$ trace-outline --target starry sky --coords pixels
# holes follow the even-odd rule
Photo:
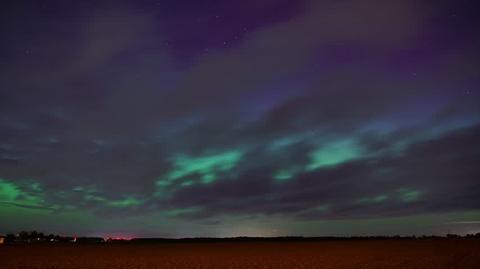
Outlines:
[[[0,5],[0,234],[24,229],[73,235],[132,237],[251,236],[393,235],[461,233],[480,232],[480,45],[478,3],[474,0],[394,0],[263,0],[227,1],[213,0],[95,1],[4,1]]]

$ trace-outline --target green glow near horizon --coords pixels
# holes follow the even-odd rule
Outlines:
[[[312,137],[314,133],[310,132],[307,132],[303,133],[295,134],[278,138],[269,143],[268,148],[269,150],[274,151],[280,150],[306,140]]]
[[[168,177],[174,180],[185,176],[197,173],[203,175],[208,176],[210,180],[213,180],[218,172],[224,172],[229,170],[233,168],[241,158],[242,154],[240,151],[234,150],[218,154],[199,157],[190,157],[182,155],[176,156],[174,159],[175,170]]]
[[[321,146],[314,151],[310,154],[311,162],[306,166],[306,170],[309,171],[315,170],[321,168],[334,166],[360,157],[362,151],[359,147],[354,141],[350,140],[346,140],[342,141],[336,142],[331,143]]]
[[[292,168],[281,169],[277,171],[273,174],[274,181],[279,182],[279,183],[287,181],[295,177],[297,174],[302,172],[300,167],[294,167]]]
[[[277,139],[270,143],[269,147],[268,147],[269,149],[274,151],[289,146],[298,142],[301,141],[299,138],[295,137],[283,137],[285,138],[281,138]]]
[[[281,183],[289,180],[293,178],[298,174],[304,172],[308,172],[327,167],[331,167],[362,157],[363,151],[353,138],[347,140],[338,140],[334,142],[328,143],[318,147],[309,154],[310,158],[310,163],[297,167],[288,167],[275,171],[272,176],[275,181]],[[271,150],[276,150],[284,146],[287,146],[298,141],[294,138],[284,138],[271,145]]]
[[[108,201],[107,205],[114,207],[118,207],[123,208],[137,206],[142,204],[143,203],[139,200],[133,197],[126,197],[126,198],[119,200],[112,200]]]
[[[155,182],[158,188],[166,187],[172,185],[176,180],[190,176],[200,176],[199,180],[201,183],[208,184],[216,181],[220,173],[227,172],[234,168],[242,158],[243,152],[239,150],[232,150],[221,153],[201,156],[199,157],[194,157],[183,155],[176,155],[172,160],[174,168],[170,173]],[[197,181],[193,179],[186,180],[179,185],[183,186],[188,186],[193,184]]]
[[[363,204],[366,203],[380,203],[386,201],[388,198],[389,200],[389,195],[385,194],[381,195],[379,195],[372,197],[365,197],[358,200],[357,203]]]
[[[277,182],[281,182],[286,181],[292,178],[294,174],[293,172],[285,169],[284,169],[277,171],[273,176],[273,177]]]
[[[0,202],[12,203],[16,203],[20,205],[27,206],[31,206],[40,207],[45,206],[45,201],[43,197],[39,195],[25,191],[18,185],[12,182],[7,181],[3,179],[0,179]],[[41,191],[41,186],[37,183],[33,183],[28,187],[36,192]]]
[[[418,190],[415,190],[403,188],[401,189],[398,190],[398,191],[400,195],[400,200],[406,203],[413,202],[419,200],[419,199],[422,194],[422,192]]]
[[[199,207],[189,207],[185,208],[180,208],[172,209],[164,211],[164,214],[169,217],[175,217],[182,214],[186,214],[199,212],[202,209]]]
[[[326,212],[330,210],[332,206],[333,205],[327,204],[323,205],[320,205],[312,208],[311,210],[312,210],[320,212]]]
[[[12,183],[7,182],[1,179],[0,180],[0,201],[13,201],[17,198],[16,197],[20,195],[20,191],[17,186]]]
[[[14,233],[23,230],[35,230],[47,233],[54,233],[73,236],[78,234],[82,234],[88,231],[89,227],[98,227],[104,220],[85,210],[71,209],[66,211],[62,210],[55,211],[49,210],[40,210],[36,208],[22,207],[12,204],[0,204],[0,219],[6,218],[10,221],[1,225],[4,230],[0,232],[1,233]]]
[[[122,199],[111,200],[101,196],[98,192],[95,187],[84,187],[78,186],[72,189],[75,191],[78,191],[84,193],[84,201],[95,202],[107,207],[126,208],[138,206],[144,203],[142,201],[132,196],[128,196]]]
[[[193,185],[195,182],[191,180],[189,180],[182,182],[180,185],[183,187],[187,187]]]

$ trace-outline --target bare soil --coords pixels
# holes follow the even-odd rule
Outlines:
[[[280,268],[291,269],[300,268],[377,268],[381,269],[396,268],[441,268],[480,269],[480,239],[438,239],[436,240],[373,240],[306,242],[270,242],[194,243],[140,244],[99,244],[95,245],[59,244],[0,245],[0,269],[35,268],[114,268],[166,268]]]

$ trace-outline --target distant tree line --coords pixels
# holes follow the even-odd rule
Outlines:
[[[134,238],[128,241],[130,242],[145,243],[175,243],[210,242],[255,242],[260,241],[283,242],[306,241],[338,241],[361,240],[411,240],[434,239],[457,238],[476,238],[480,239],[480,232],[475,234],[468,234],[464,236],[449,234],[445,236],[428,235],[416,236],[415,235],[409,236],[401,236],[397,235],[393,236],[331,236],[313,237],[293,236],[271,237],[249,237],[245,236],[239,237],[215,238],[204,237],[188,238],[175,239],[167,238]]]
[[[47,235],[41,232],[33,231],[22,231],[15,234],[7,234],[4,239],[4,243],[44,243],[48,242],[52,243],[56,242],[71,243],[97,243],[106,241],[100,237],[83,237],[65,236],[50,234]]]
[[[480,233],[472,234],[468,234],[463,236],[454,234],[448,234],[445,236],[426,235],[420,236],[401,236],[397,235],[393,236],[335,236],[313,237],[292,236],[276,237],[241,237],[219,238],[201,238],[203,237],[175,239],[163,238],[136,238],[129,240],[94,237],[83,237],[63,236],[51,234],[47,235],[41,232],[33,231],[22,231],[15,234],[7,234],[4,238],[4,243],[9,243],[13,244],[18,243],[54,243],[58,242],[67,243],[93,243],[116,242],[123,242],[128,241],[134,243],[160,243],[203,242],[244,242],[267,241],[283,242],[294,241],[325,241],[334,240],[338,241],[345,240],[376,240],[415,239],[438,239],[447,238],[452,239],[459,238],[480,238]]]

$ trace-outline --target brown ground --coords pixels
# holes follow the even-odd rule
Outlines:
[[[202,243],[162,244],[124,244],[78,245],[47,244],[43,245],[6,245],[0,246],[0,269],[35,268],[199,268],[309,268],[380,268],[384,269],[393,268],[441,268],[480,269],[480,240],[470,239],[447,239],[443,240],[397,240],[375,241],[341,241],[319,242],[269,242]]]

